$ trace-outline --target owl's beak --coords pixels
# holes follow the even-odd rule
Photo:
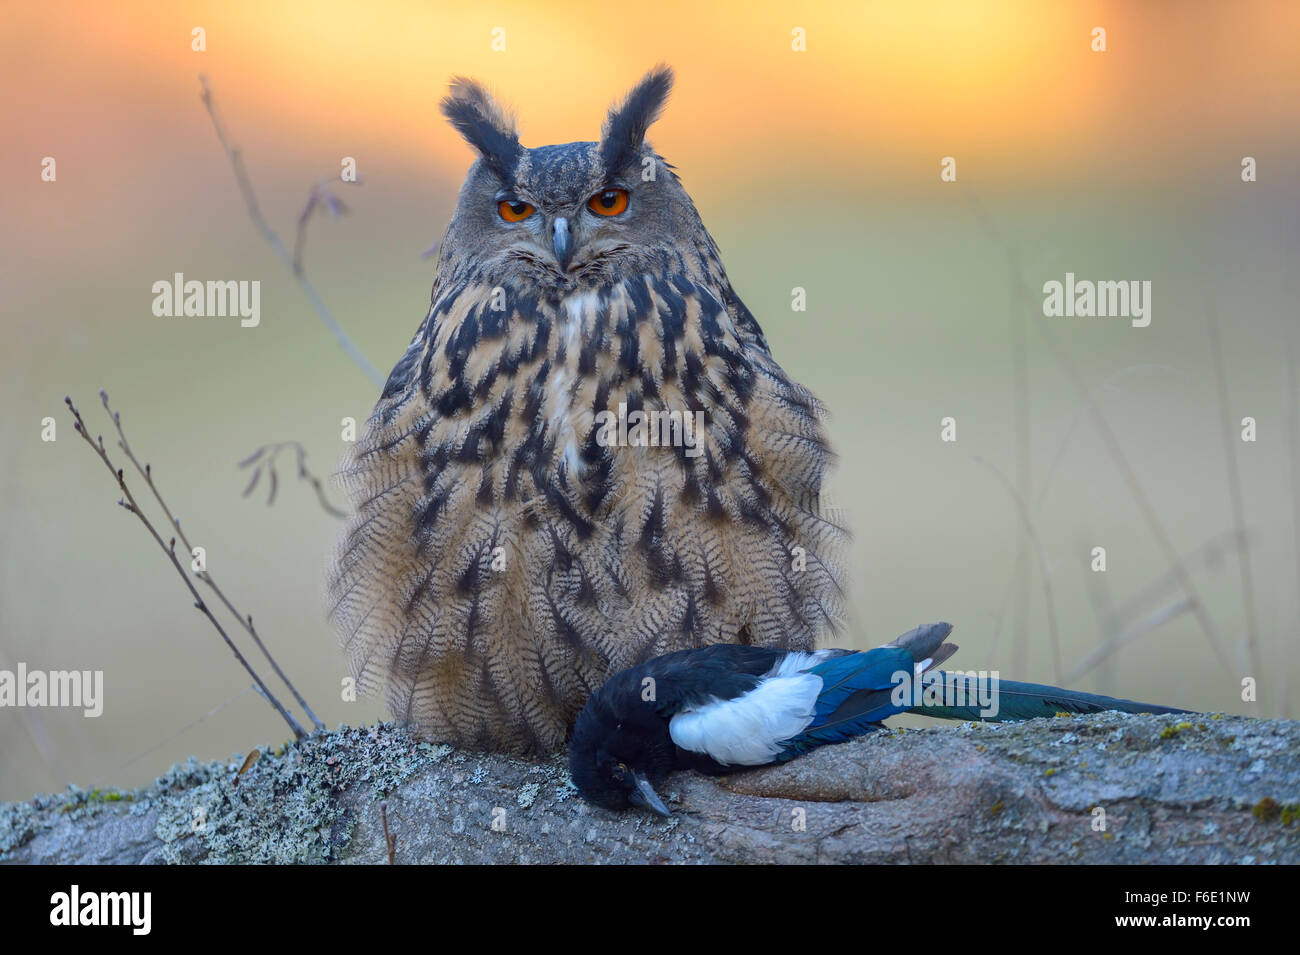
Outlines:
[[[554,253],[561,272],[565,272],[572,258],[573,248],[572,238],[567,218],[561,217],[554,220],[552,231],[552,241]]]

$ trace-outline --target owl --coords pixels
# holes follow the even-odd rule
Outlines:
[[[661,65],[609,110],[599,141],[524,148],[511,115],[477,82],[454,77],[441,111],[476,152],[440,249],[429,311],[390,376],[359,441],[339,469],[354,512],[335,553],[327,584],[330,613],[360,689],[383,692],[392,714],[432,741],[530,756],[559,749],[584,702],[612,673],[669,651],[723,642],[805,650],[841,619],[843,525],[820,497],[831,456],[819,401],[778,365],[755,318],[731,287],[717,247],[676,173],[644,139],[672,89],[672,72]]]

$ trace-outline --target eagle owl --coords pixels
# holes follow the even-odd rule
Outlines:
[[[428,740],[535,755],[559,748],[585,700],[614,672],[668,651],[724,642],[806,650],[841,616],[840,547],[847,533],[819,498],[830,457],[819,401],[779,367],[755,318],[732,289],[715,245],[675,172],[644,140],[670,93],[672,72],[660,66],[609,111],[599,142],[522,147],[512,117],[477,82],[455,77],[441,110],[477,153],[441,247],[429,310],[395,369],[340,475],[355,512],[337,549],[328,584],[331,614],[361,689],[383,690],[393,717],[413,723]]]

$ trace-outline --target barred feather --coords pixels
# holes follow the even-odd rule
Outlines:
[[[556,750],[588,696],[612,673],[667,651],[721,642],[807,649],[841,617],[843,525],[821,504],[821,485],[831,460],[820,403],[778,367],[754,318],[731,289],[715,246],[673,176],[664,185],[680,191],[690,239],[681,251],[649,249],[619,270],[599,263],[565,280],[542,280],[516,256],[474,256],[448,233],[428,315],[395,368],[362,436],[340,471],[355,513],[338,547],[328,585],[333,619],[361,689],[385,692],[390,710],[433,740],[525,754]],[[681,447],[605,447],[598,439],[598,413],[617,412],[621,403],[635,410],[704,413],[703,453],[693,458]],[[600,177],[601,150],[596,143],[523,152],[519,176],[587,161]],[[632,103],[652,117],[663,82]],[[474,94],[474,117],[499,115]]]

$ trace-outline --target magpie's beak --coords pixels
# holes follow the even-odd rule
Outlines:
[[[554,221],[552,229],[552,241],[555,257],[561,272],[565,272],[572,258],[573,248],[572,238],[568,218],[560,217]]]
[[[632,775],[636,786],[628,795],[629,802],[634,805],[651,811],[661,816],[671,818],[671,812],[654,790],[648,779],[641,773],[633,771]]]

